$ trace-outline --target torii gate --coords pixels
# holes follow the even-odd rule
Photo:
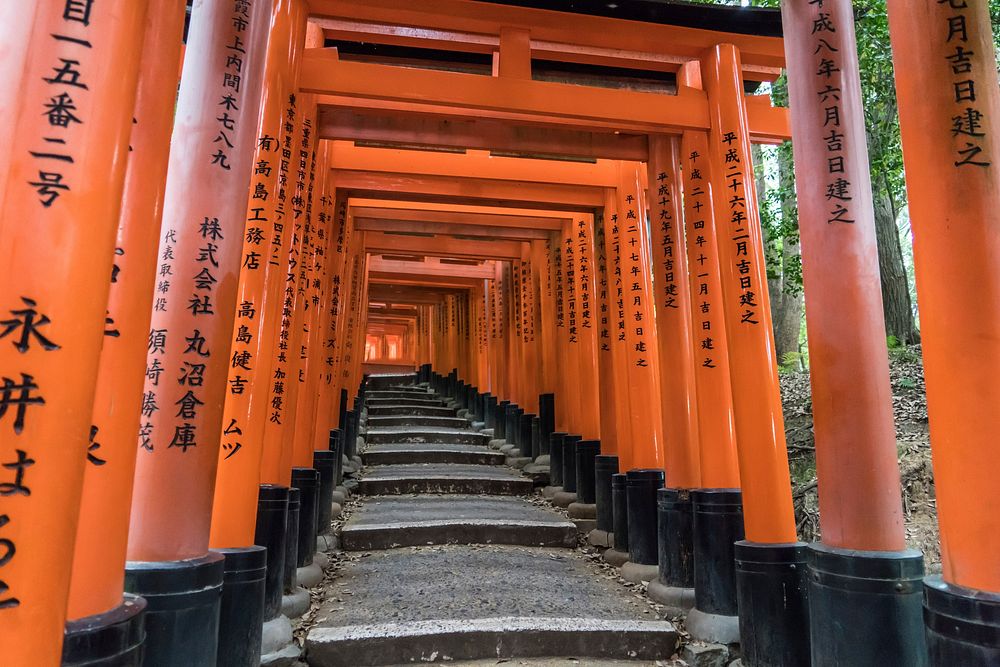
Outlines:
[[[988,225],[998,189],[993,120],[1000,108],[986,1],[888,2],[911,204],[945,571],[922,586],[922,558],[904,542],[851,7],[847,0],[789,0],[784,7],[784,41],[774,15],[650,6],[639,0],[592,4],[577,13],[535,8],[546,3],[457,0],[204,0],[193,8],[178,93],[184,0],[57,0],[10,3],[0,9],[0,81],[11,94],[0,103],[8,149],[0,159],[0,467],[0,657],[14,667],[115,659],[141,653],[144,621],[147,664],[214,664],[220,650],[230,664],[256,664],[260,623],[279,614],[291,566],[312,559],[313,503],[331,427],[351,425],[349,402],[359,391],[371,288],[383,284],[433,285],[440,260],[402,280],[395,255],[492,261],[475,283],[415,310],[418,361],[489,386],[495,396],[542,412],[542,396],[556,395],[556,425],[602,442],[626,470],[666,470],[666,491],[695,523],[668,536],[671,550],[695,550],[695,571],[659,571],[669,594],[694,605],[688,628],[697,636],[742,639],[746,664],[925,664],[924,617],[931,665],[996,662],[998,517],[993,508],[998,392],[997,232]],[[743,86],[776,78],[787,57],[799,188],[823,540],[808,547],[796,540],[749,146],[790,137],[788,113]],[[541,72],[544,61],[672,74],[672,89],[606,88]],[[511,227],[511,207],[563,221],[542,238],[440,240],[444,225]],[[446,71],[375,58],[348,43],[468,53],[487,70]],[[267,570],[258,589],[226,578],[227,573]],[[493,206],[483,219],[448,207]],[[396,150],[385,146],[467,151],[465,155]],[[289,505],[301,502],[301,520],[286,520]],[[489,333],[482,352],[466,336]],[[420,212],[392,223],[388,210]],[[127,638],[103,656],[107,636]],[[538,157],[596,160],[571,165]],[[398,236],[408,226],[432,237]],[[976,353],[954,342],[970,336]]]

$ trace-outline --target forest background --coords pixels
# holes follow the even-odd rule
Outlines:
[[[886,331],[890,351],[896,356],[919,357],[920,329],[913,269],[912,241],[898,120],[891,49],[885,0],[853,0],[872,185]],[[798,219],[791,142],[776,147],[755,147],[755,164],[763,225],[776,348],[783,371],[805,370],[808,366]],[[701,4],[779,8],[781,0],[688,0]],[[760,92],[771,92],[775,104],[787,106],[786,82],[783,75],[773,86],[763,86]],[[1000,0],[988,0],[995,46],[1000,32]]]
[[[940,571],[940,550],[925,388],[920,343],[920,323],[913,269],[912,237],[899,128],[892,57],[885,0],[853,0],[873,196],[875,229],[877,238],[897,448],[902,485],[906,535],[909,545],[923,551],[926,570],[930,573]],[[819,539],[820,533],[811,391],[808,370],[808,333],[803,312],[808,294],[803,291],[798,217],[791,142],[782,145],[754,147],[755,171],[760,201],[776,347],[781,367],[781,391],[798,533],[806,541]],[[686,0],[693,3],[778,8],[782,0]],[[788,105],[786,81],[784,75],[772,85],[763,85],[757,93],[770,93],[775,104]],[[1000,44],[1000,0],[988,0],[995,50]]]

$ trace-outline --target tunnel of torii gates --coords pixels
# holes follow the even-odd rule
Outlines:
[[[661,537],[676,566],[662,584],[695,591],[690,621],[738,618],[745,665],[813,665],[1000,665],[1000,485],[1000,234],[996,225],[1000,180],[994,167],[1000,100],[986,0],[887,0],[912,224],[943,566],[942,575],[924,578],[921,555],[905,543],[853,18],[848,0],[790,0],[778,11],[672,5],[636,0],[573,3],[574,10],[552,11],[545,2],[444,0],[196,0],[189,11],[184,0],[25,0],[0,4],[0,227],[0,662],[8,667],[66,664],[140,664],[183,665],[256,664],[261,623],[278,615],[289,566],[307,563],[317,522],[288,520],[290,501],[301,517],[336,460],[355,453],[359,405],[370,373],[407,368],[502,433],[510,415],[538,416],[540,449],[573,456],[574,435],[617,457],[617,472],[662,469],[675,512]],[[750,146],[793,137],[808,322],[822,542],[797,542]],[[788,69],[790,112],[754,92]],[[244,586],[240,574],[264,567],[268,576]]]

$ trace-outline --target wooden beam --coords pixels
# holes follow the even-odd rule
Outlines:
[[[455,278],[478,280],[494,278],[495,273],[494,265],[491,261],[477,266],[466,265],[441,264],[434,258],[428,258],[421,262],[389,260],[379,256],[372,256],[368,262],[370,282],[389,281],[401,279],[441,277],[451,279]]]
[[[321,95],[331,94],[351,98],[366,98],[460,108],[470,117],[488,117],[493,112],[513,112],[535,117],[540,121],[586,129],[599,129],[610,124],[620,130],[644,132],[681,132],[687,129],[708,130],[708,99],[703,91],[679,85],[677,96],[558,83],[399,67],[378,64],[343,61],[334,57],[325,49],[305,49],[299,83],[301,91]]]
[[[508,241],[484,241],[460,240],[439,236],[411,236],[381,232],[367,232],[365,236],[365,249],[373,253],[392,253],[459,258],[513,260],[520,259],[522,255],[522,242]]]
[[[396,0],[309,0],[310,16],[320,19],[339,19],[408,27],[415,30],[448,31],[497,37],[503,27],[520,27],[530,30],[532,39],[613,50],[647,52],[696,59],[707,49],[719,43],[730,43],[737,46],[745,63],[779,69],[784,65],[784,52],[781,38],[720,32],[638,21],[626,20],[463,0],[424,0],[404,4]]]
[[[318,129],[320,138],[367,142],[393,143],[415,146],[486,150],[524,155],[558,156],[643,161],[648,159],[648,143],[646,134],[628,134],[608,132],[592,132],[560,128],[520,125],[495,119],[467,119],[427,114],[371,110],[366,112],[322,105],[319,112]]]
[[[350,208],[355,218],[373,218],[400,221],[423,222],[432,222],[446,224],[478,225],[552,231],[561,231],[563,224],[570,216],[553,217],[508,215],[500,212],[494,213],[481,213],[439,210],[434,210],[360,206],[355,205]]]
[[[603,205],[603,187],[523,182],[463,176],[417,175],[400,172],[402,165],[381,164],[368,169],[333,168],[331,176],[338,189],[349,196],[390,200],[404,200],[431,203],[448,203],[574,211],[588,211]]]
[[[404,171],[416,175],[429,175],[459,177],[474,175],[478,178],[524,182],[574,184],[596,187],[614,187],[616,183],[616,163],[608,160],[598,160],[592,163],[524,159],[511,157],[497,157],[481,151],[472,151],[462,154],[357,146],[347,141],[332,141],[331,146],[331,163],[333,168],[367,171]]]
[[[318,18],[313,21],[322,28],[327,40],[380,44],[390,46],[430,49],[464,53],[493,54],[500,48],[498,36],[452,30],[419,28],[395,24],[330,18]],[[693,59],[672,53],[592,46],[536,39],[531,39],[532,56],[536,59],[596,66],[676,73],[683,63]],[[774,81],[780,76],[781,67],[743,63],[744,78],[751,81]]]
[[[416,232],[437,235],[445,235],[467,237],[480,237],[505,240],[526,241],[549,238],[550,234],[543,230],[484,225],[478,224],[454,224],[434,222],[400,220],[362,217],[354,216],[355,229],[370,231],[391,232]]]

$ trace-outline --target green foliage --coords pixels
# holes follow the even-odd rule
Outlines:
[[[799,352],[787,352],[782,358],[779,368],[779,373],[789,373],[798,372],[804,370],[804,355]]]
[[[894,335],[889,335],[887,338],[887,346],[889,350],[895,350],[904,347],[900,340]]]

